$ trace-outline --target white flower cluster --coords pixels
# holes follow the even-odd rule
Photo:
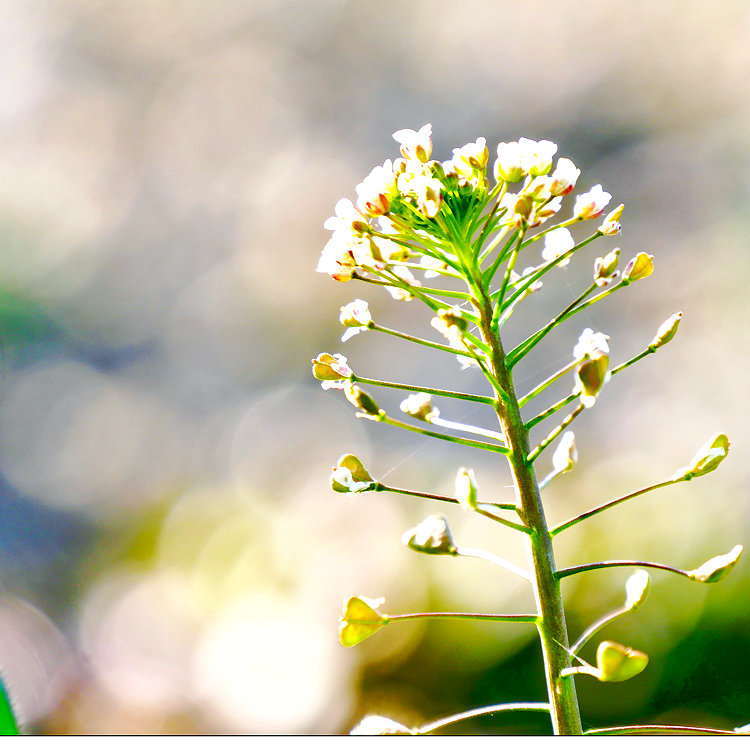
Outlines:
[[[481,217],[487,217],[491,201],[496,201],[491,230],[513,229],[525,232],[541,225],[560,211],[563,198],[574,191],[581,173],[571,160],[562,156],[552,168],[558,145],[546,140],[536,141],[525,138],[499,144],[492,172],[496,186],[489,187],[489,151],[484,137],[453,150],[452,158],[443,162],[432,160],[432,127],[429,123],[418,130],[402,129],[392,135],[400,147],[400,157],[375,167],[356,188],[356,204],[348,199],[340,200],[324,226],[333,232],[321,255],[317,270],[339,281],[351,280],[357,273],[368,273],[394,281],[388,288],[397,299],[410,299],[409,288],[416,284],[404,262],[416,258],[430,276],[450,272],[448,266],[456,260],[457,244],[470,241]],[[571,218],[545,236],[543,260],[565,266],[575,243],[566,225],[601,216],[611,197],[599,184],[575,198]],[[602,234],[618,233],[622,205],[606,218],[599,230]]]

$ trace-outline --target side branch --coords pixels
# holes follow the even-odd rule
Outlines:
[[[469,394],[442,389],[432,388],[407,384],[384,381],[367,378],[357,375],[352,374],[349,378],[350,382],[396,389],[400,390],[425,393],[431,395],[445,397],[485,404],[495,407],[496,401],[491,397]]]
[[[670,479],[638,490],[604,504],[593,509],[578,515],[551,529],[550,533],[553,537],[559,533],[591,517],[644,494],[648,492],[678,483],[685,480],[685,476],[674,479]]]

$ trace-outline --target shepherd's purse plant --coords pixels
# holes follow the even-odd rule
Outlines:
[[[442,352],[457,366],[478,368],[488,383],[488,395],[369,378],[352,370],[342,353],[320,353],[313,361],[313,374],[325,389],[340,390],[356,410],[356,416],[425,436],[495,454],[509,466],[515,489],[514,499],[480,499],[473,469],[456,466],[455,495],[392,487],[372,477],[359,458],[350,454],[340,456],[330,475],[330,488],[339,493],[387,492],[459,505],[524,537],[528,555],[528,571],[491,552],[460,546],[442,515],[431,515],[403,536],[403,542],[418,553],[478,557],[525,579],[533,591],[536,611],[525,613],[425,612],[385,615],[381,601],[354,595],[346,601],[340,623],[340,642],[351,647],[391,624],[422,618],[447,618],[524,623],[539,633],[548,698],[546,703],[521,702],[482,707],[416,727],[406,727],[384,716],[366,716],[352,732],[375,734],[425,734],[474,716],[507,711],[530,711],[548,713],[555,735],[584,734],[575,687],[575,676],[613,683],[630,679],[646,669],[648,656],[635,648],[606,640],[599,642],[594,665],[579,657],[582,648],[609,622],[637,609],[649,593],[649,570],[676,574],[700,583],[715,583],[728,574],[741,558],[741,545],[686,571],[662,562],[607,560],[558,569],[554,552],[554,538],[582,522],[646,493],[701,477],[715,470],[728,454],[729,439],[716,433],[672,477],[602,503],[551,528],[546,519],[542,492],[556,477],[573,468],[577,458],[572,422],[593,407],[609,380],[670,342],[679,328],[681,312],[666,319],[640,353],[611,367],[608,335],[585,328],[573,346],[570,362],[521,395],[514,386],[515,368],[562,323],[653,273],[653,256],[640,251],[619,270],[619,248],[603,251],[581,293],[537,331],[510,346],[506,334],[514,311],[590,243],[620,234],[623,204],[603,216],[612,196],[598,184],[572,198],[581,172],[569,158],[559,158],[554,166],[555,143],[525,139],[499,144],[492,164],[484,137],[455,150],[450,161],[432,161],[431,125],[417,130],[399,130],[393,137],[400,145],[400,157],[376,167],[356,188],[357,200],[340,199],[325,226],[334,233],[322,252],[317,270],[340,282],[357,281],[386,290],[396,301],[415,301],[425,306],[434,335],[423,338],[383,326],[372,318],[367,302],[357,299],[341,308],[340,321],[346,330],[342,341],[362,332],[377,332]],[[589,571],[616,567],[633,568],[622,607],[603,615],[572,640],[567,629],[560,580]],[[500,429],[494,431],[443,418],[433,399],[447,412],[452,401],[470,402],[495,412]],[[747,733],[748,726],[729,731],[698,727],[637,725],[586,730],[585,734]],[[403,391],[402,418],[385,412],[365,386]],[[542,403],[548,387],[563,377],[573,380],[570,393],[554,403]],[[582,223],[596,228],[577,242],[568,227]],[[531,440],[532,429],[547,422],[546,437]],[[551,450],[551,471],[539,468]]]

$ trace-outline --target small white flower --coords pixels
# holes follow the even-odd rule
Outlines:
[[[518,142],[502,142],[498,144],[497,151],[498,156],[495,165],[495,177],[498,182],[516,183],[523,179],[526,173],[526,170],[523,163],[523,152]]]
[[[355,300],[340,308],[340,321],[342,325],[351,327],[366,326],[372,322],[372,318],[367,301],[356,299]]]
[[[403,157],[407,159],[415,159],[421,162],[426,162],[430,158],[432,150],[431,132],[431,124],[426,124],[418,131],[407,129],[398,130],[393,134],[393,138],[400,144],[400,151]]]
[[[586,193],[579,195],[576,199],[573,213],[575,217],[584,220],[594,218],[600,215],[609,202],[612,196],[608,193],[604,191],[599,183]]]
[[[582,333],[576,345],[573,350],[573,355],[576,360],[586,359],[596,352],[601,352],[609,354],[609,345],[608,347],[609,336],[600,332],[594,333],[592,328],[586,328]]]
[[[357,237],[361,237],[367,227],[367,223],[361,213],[356,209],[351,200],[344,198],[338,201],[335,206],[335,215],[327,219],[324,223],[324,228],[336,232],[350,233]]]
[[[578,459],[578,455],[575,443],[575,437],[573,431],[566,431],[563,434],[552,458],[552,464],[555,472],[560,473],[571,470]]]
[[[354,257],[358,242],[349,232],[336,231],[325,245],[316,268],[317,272],[329,274],[335,281],[347,281],[351,279],[358,264]]]
[[[434,218],[437,214],[442,203],[442,183],[436,178],[422,174],[418,174],[413,177],[409,184],[410,191],[416,196],[418,210],[427,218]]]
[[[367,301],[357,299],[340,308],[340,323],[348,328],[340,339],[343,343],[356,335],[367,330],[372,320]]]
[[[571,192],[574,188],[581,172],[571,160],[563,157],[558,160],[556,168],[550,176],[549,187],[552,195],[559,196],[564,196]]]
[[[554,230],[545,235],[544,248],[541,254],[543,259],[548,262],[558,259],[574,247],[575,243],[573,236],[567,228],[562,227]],[[571,259],[567,258],[558,264],[561,267],[567,265]]]
[[[370,216],[380,216],[388,212],[390,208],[390,202],[398,195],[397,178],[393,171],[392,160],[388,160],[381,166],[376,166],[370,173],[356,188],[358,197],[357,204],[361,211]]]
[[[556,144],[550,141],[544,140],[538,142],[524,138],[520,138],[518,144],[521,151],[521,164],[525,172],[535,177],[545,175],[550,171],[552,164],[552,159],[558,148]]]

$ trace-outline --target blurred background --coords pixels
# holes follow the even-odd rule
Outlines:
[[[429,315],[374,288],[334,282],[314,269],[328,234],[321,224],[374,166],[398,154],[391,132],[433,123],[435,159],[482,135],[491,146],[523,136],[551,140],[582,169],[579,191],[599,183],[626,207],[622,235],[588,248],[530,299],[507,327],[515,342],[586,288],[594,258],[619,244],[624,261],[643,250],[656,255],[655,274],[567,324],[516,375],[520,392],[565,364],[583,326],[609,334],[613,365],[643,350],[662,321],[680,309],[685,314],[677,340],[606,386],[597,407],[575,422],[580,464],[548,488],[551,522],[672,475],[714,431],[732,437],[731,457],[715,475],[635,500],[558,537],[560,566],[611,558],[649,559],[690,568],[749,539],[748,299],[750,216],[750,6],[740,0],[715,5],[683,0],[613,2],[268,0],[1,0],[0,16],[0,667],[25,726],[31,733],[345,733],[366,713],[383,713],[410,726],[495,701],[544,700],[538,645],[529,626],[438,622],[395,625],[352,650],[339,646],[336,625],[345,597],[382,595],[391,614],[424,610],[528,611],[532,603],[521,580],[478,561],[420,557],[400,544],[400,535],[429,513],[445,512],[461,545],[487,548],[522,565],[525,553],[512,533],[413,497],[335,495],[326,487],[329,468],[345,451],[359,454],[373,475],[400,486],[449,493],[459,464],[474,466],[484,498],[511,498],[508,474],[501,464],[357,419],[339,392],[323,392],[310,375],[310,359],[321,351],[342,351],[359,374],[474,391],[483,387],[476,374],[373,333],[340,345],[339,306],[366,297],[377,321],[429,336]],[[726,729],[750,722],[750,567],[745,560],[721,586],[704,586],[656,571],[646,605],[601,633],[650,654],[647,672],[616,686],[577,680],[587,727],[631,722],[700,723]],[[628,570],[597,571],[565,580],[571,633],[622,602]],[[545,720],[521,716],[479,719],[455,727],[469,733],[548,732]],[[455,403],[440,404],[444,418],[492,425],[487,413]],[[383,394],[382,405],[397,410],[398,393]],[[571,387],[567,378],[549,400]]]

